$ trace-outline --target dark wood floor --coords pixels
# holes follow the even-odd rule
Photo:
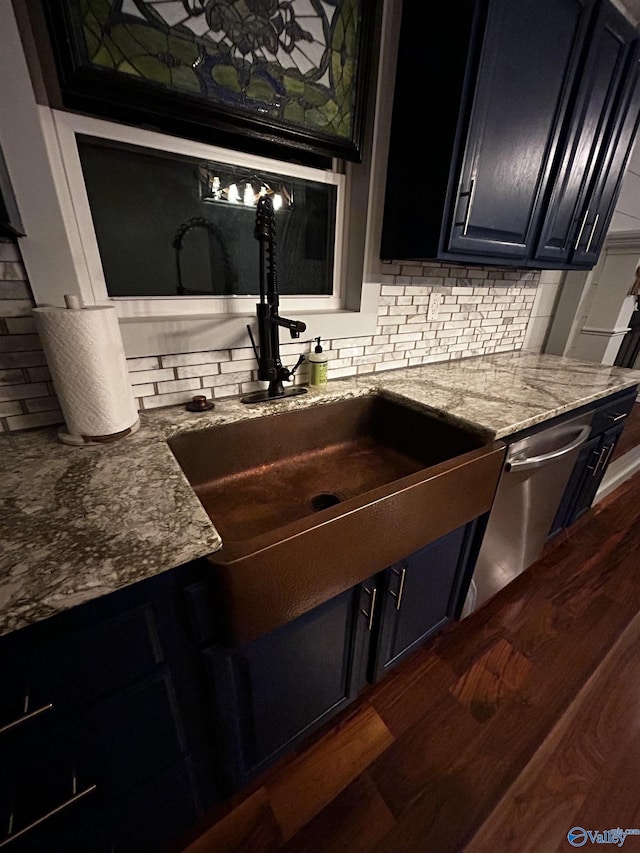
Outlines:
[[[570,850],[566,837],[571,826],[599,829],[640,827],[640,504],[640,475],[634,476],[550,544],[540,560],[468,619],[447,629],[366,694],[326,732],[258,780],[255,785],[213,816],[181,848],[189,853],[264,853],[277,850],[287,853],[443,853],[466,850],[472,853]],[[631,837],[624,845],[629,849],[640,840]]]

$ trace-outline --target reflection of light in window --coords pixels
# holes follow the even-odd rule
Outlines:
[[[271,197],[275,210],[290,210],[293,205],[293,187],[291,182],[276,176],[258,175],[244,168],[211,163],[204,163],[199,166],[200,199],[205,202],[241,204],[246,207],[254,207],[260,197]]]

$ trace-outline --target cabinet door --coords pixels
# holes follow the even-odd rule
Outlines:
[[[607,233],[640,119],[640,66],[638,60],[638,42],[636,41],[631,52],[631,66],[608,132],[598,173],[587,200],[588,206],[584,215],[585,227],[573,256],[573,263],[592,266],[596,263]]]
[[[605,474],[614,449],[622,433],[624,427],[622,423],[612,427],[594,440],[590,441],[588,446],[596,444],[591,453],[586,459],[582,476],[576,489],[573,502],[564,521],[564,526],[568,527],[580,518],[591,506]]]
[[[458,578],[464,566],[470,538],[469,525],[465,525],[442,537],[386,571],[381,593],[380,621],[376,648],[371,663],[371,679],[376,681],[414,647],[440,628],[450,619],[455,603],[455,592]]]
[[[592,484],[594,471],[599,457],[602,441],[600,436],[596,436],[583,446],[578,457],[549,533],[549,539],[556,535],[563,529],[569,526],[582,514],[587,510],[591,503],[585,503]]]
[[[548,180],[578,60],[580,56],[593,3],[588,0],[492,0],[489,6],[458,187],[448,244],[448,251],[524,260],[532,253],[545,184]]]
[[[221,728],[221,745],[231,788],[238,788],[259,770],[273,761],[299,738],[307,734],[345,706],[355,694],[363,679],[356,664],[364,658],[362,644],[368,644],[368,627],[377,594],[371,585],[369,594],[364,592],[365,583],[342,594],[286,625],[241,648],[210,647],[205,653],[211,675],[214,699]]]
[[[536,259],[565,264],[569,262],[592,264],[597,260],[600,234],[606,232],[610,216],[608,211],[626,159],[637,116],[630,117],[630,101],[628,93],[636,84],[631,80],[629,63],[635,31],[612,5],[605,3],[599,9],[575,98],[562,157],[559,162],[535,255]],[[602,187],[593,187],[599,169],[603,170]],[[614,153],[613,146],[621,148]]]

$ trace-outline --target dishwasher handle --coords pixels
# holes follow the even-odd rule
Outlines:
[[[520,471],[531,470],[542,466],[548,462],[558,459],[570,453],[585,443],[591,432],[591,426],[587,425],[582,428],[576,438],[567,445],[551,452],[537,456],[506,462],[505,467],[505,471]]]

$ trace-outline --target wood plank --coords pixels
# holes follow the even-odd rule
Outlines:
[[[370,853],[393,825],[394,817],[366,772],[359,776],[318,815],[300,831],[284,847],[281,853],[347,853]]]
[[[540,748],[499,802],[465,849],[472,853],[498,848],[503,853],[537,853],[541,850],[554,850],[566,843],[567,830],[575,826],[601,831],[615,827],[630,828],[636,826],[640,780],[640,734],[637,730],[637,721],[640,710],[640,616],[638,614],[588,681]],[[634,735],[630,742],[627,735],[630,731]]]
[[[254,793],[191,844],[183,849],[183,853],[270,853],[281,846],[282,840],[279,828],[272,811],[266,790],[263,786]]]
[[[394,737],[374,708],[364,703],[348,718],[307,751],[295,759],[280,776],[270,779],[266,785],[270,802],[284,839],[288,840],[312,819],[378,757],[394,741]]]

